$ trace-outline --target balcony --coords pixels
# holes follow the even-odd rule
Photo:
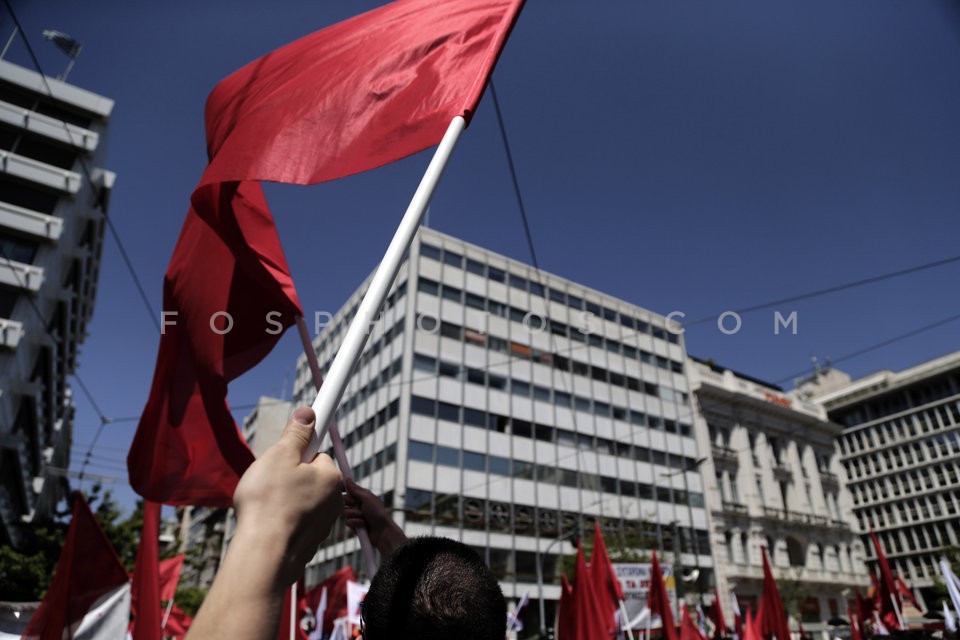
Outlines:
[[[789,466],[785,463],[781,461],[774,461],[773,466],[773,470],[774,476],[780,480],[788,480],[792,478],[793,473]]]
[[[832,522],[828,517],[815,514],[810,514],[770,507],[763,507],[764,517],[779,521],[812,526],[828,527],[832,526]]]
[[[839,479],[837,475],[831,472],[822,470],[819,473],[822,484],[827,485],[831,485],[835,487],[839,487]]]
[[[0,101],[0,122],[20,128],[56,141],[74,146],[91,153],[96,149],[100,136],[95,132],[24,108],[4,101]]]
[[[11,349],[16,349],[18,344],[24,333],[21,323],[13,320],[0,318],[0,347],[5,347]]]
[[[53,188],[72,195],[78,194],[81,184],[81,177],[79,173],[60,168],[7,151],[0,150],[0,171],[9,175]]]
[[[712,447],[712,454],[716,463],[725,463],[729,465],[736,465],[738,462],[738,456],[735,450],[726,446],[713,444]]]
[[[736,514],[741,515],[747,515],[748,511],[747,506],[743,504],[735,502],[726,501],[722,501],[722,509],[724,512]]]

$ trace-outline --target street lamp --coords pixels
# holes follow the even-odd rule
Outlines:
[[[536,563],[538,590],[540,629],[540,639],[546,636],[545,607],[543,593],[543,588],[544,584],[543,577],[543,556],[547,555],[556,543],[566,540],[570,540],[576,547],[576,540],[579,535],[579,527],[575,526],[573,530],[564,535],[553,540],[541,555],[538,544]]]

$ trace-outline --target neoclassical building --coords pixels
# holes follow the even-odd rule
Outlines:
[[[846,604],[856,589],[865,590],[870,583],[864,565],[864,546],[851,528],[851,503],[836,443],[842,428],[828,421],[821,406],[792,397],[773,385],[702,360],[690,359],[687,367],[697,408],[695,425],[703,459],[702,467],[715,563],[716,581],[725,612],[731,609],[730,594],[735,593],[743,611],[750,604],[755,611],[762,588],[762,546],[767,548],[784,601],[794,620],[802,620],[806,631],[823,630],[828,619],[845,614]]]

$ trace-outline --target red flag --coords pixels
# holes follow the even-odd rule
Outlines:
[[[278,627],[276,640],[290,640],[291,636],[291,626],[294,630],[293,636],[295,640],[308,640],[308,633],[300,626],[300,621],[303,615],[305,615],[307,606],[306,599],[302,597],[305,591],[304,584],[304,579],[301,577],[295,584],[297,596],[295,615],[293,621],[291,621],[291,597],[295,586],[288,587],[285,591],[282,605],[280,623]]]
[[[595,520],[595,534],[589,569],[597,598],[600,602],[604,612],[610,622],[610,628],[613,633],[616,629],[615,615],[624,596],[620,582],[616,575],[608,554],[599,524]]]
[[[744,631],[741,640],[762,640],[762,636],[759,632],[753,616],[752,617],[750,608],[748,605],[744,625]],[[758,610],[758,618],[760,612]]]
[[[715,584],[714,593],[714,599],[712,607],[710,611],[710,616],[715,626],[713,638],[716,640],[727,636],[728,632],[717,588]]]
[[[647,601],[647,606],[650,610],[650,615],[657,615],[661,617],[663,629],[662,633],[665,640],[677,640],[676,629],[670,602],[668,598],[661,568],[656,552],[653,550],[651,564],[651,575]]]
[[[923,611],[919,605],[918,601],[912,591],[903,580],[901,576],[897,575],[895,579],[896,583],[897,591],[901,598],[901,603],[904,599],[917,609]]]
[[[161,640],[161,627],[159,557],[159,526],[161,507],[159,503],[145,501],[142,527],[133,578],[131,601],[131,608],[134,618],[132,632],[133,640]]]
[[[178,640],[184,637],[192,624],[193,618],[190,616],[174,603],[173,603],[163,631],[164,636],[172,637]]]
[[[399,0],[299,39],[252,62],[221,81],[208,97],[206,117],[210,163],[200,184],[241,180],[268,180],[288,183],[311,184],[362,172],[400,159],[437,144],[454,116],[461,115],[470,120],[524,0]]]
[[[872,619],[874,608],[873,599],[863,598],[858,590],[855,595],[855,600],[856,604],[855,613],[858,620],[862,626],[868,620]]]
[[[769,640],[774,636],[779,640],[790,640],[790,635],[786,613],[768,560],[766,548],[762,546],[763,571],[764,575],[761,602],[758,612],[756,623],[757,631],[765,640]]]
[[[681,606],[682,610],[680,640],[706,640],[700,631],[697,625],[691,618],[688,607],[685,604]]]
[[[42,640],[60,640],[64,637],[70,638],[86,613],[98,599],[128,582],[127,572],[109,541],[97,522],[82,494],[76,493],[74,498],[73,515],[51,584],[39,607],[30,620],[23,634],[24,638],[38,638]]]
[[[741,614],[737,597],[735,593],[731,592],[734,617],[734,630],[739,640],[743,640],[744,636],[744,622],[743,617]]]
[[[877,585],[876,606],[882,621],[888,628],[900,629],[898,613],[902,606],[896,584],[888,562],[875,532],[871,525],[870,534],[877,557],[880,574]]]
[[[582,546],[578,543],[578,548],[573,588],[575,619],[575,633],[574,640],[608,640],[613,629],[612,615],[608,615],[603,602],[598,594],[598,587],[593,582],[591,574],[582,551]]]
[[[186,554],[179,555],[159,562],[160,601],[162,602],[174,599]]]
[[[802,620],[798,622],[798,631],[800,639],[801,640],[802,640],[806,637],[807,637],[803,628],[802,624]]]
[[[164,310],[178,315],[170,317],[161,341],[152,389],[127,458],[131,485],[145,498],[167,504],[189,504],[228,508],[238,479],[254,457],[235,424],[226,402],[227,383],[254,366],[269,352],[284,330],[302,314],[274,224],[259,184],[250,182],[198,189],[194,194],[195,206],[188,214],[166,274],[164,286]]]
[[[847,612],[851,630],[851,640],[864,640],[863,638],[862,629],[858,620],[849,607],[848,606]]]
[[[356,581],[356,575],[352,567],[346,566],[335,572],[325,580],[306,591],[304,600],[311,611],[316,611],[320,601],[323,589],[327,588],[327,605],[322,621],[318,620],[317,625],[323,624],[323,635],[332,634],[334,621],[338,618],[347,615],[347,581]]]

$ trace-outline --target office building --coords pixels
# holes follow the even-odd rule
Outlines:
[[[64,494],[72,437],[74,406],[67,378],[73,372],[95,299],[109,194],[116,176],[103,168],[106,130],[113,104],[111,100],[0,59],[0,391],[0,544],[20,545],[32,522],[51,516],[53,507]]]
[[[938,560],[945,552],[960,545],[960,378],[960,351],[899,372],[882,371],[851,382],[832,390],[823,390],[820,380],[829,373],[834,377],[846,375],[835,370],[820,372],[800,387],[802,392],[817,393],[816,402],[823,406],[832,420],[843,427],[840,443],[841,460],[849,480],[856,526],[866,547],[868,564],[876,573],[876,556],[869,542],[869,527],[875,529],[893,570],[917,591],[925,610],[937,604],[930,591],[939,575]]]
[[[787,395],[779,387],[703,360],[690,359],[688,369],[698,409],[695,425],[705,458],[706,503],[709,510],[717,586],[725,612],[731,610],[730,594],[736,594],[741,610],[757,609],[763,583],[761,547],[766,547],[784,603],[794,620],[802,621],[807,632],[825,631],[828,619],[846,615],[846,606],[856,590],[865,592],[870,583],[863,561],[863,545],[851,528],[851,503],[838,453],[837,439],[842,427],[827,420],[826,412],[819,405]]]
[[[530,592],[524,627],[533,633],[539,628],[537,570],[543,568],[547,622],[551,627],[559,590],[558,559],[573,548],[558,541],[601,523],[611,549],[645,536],[663,547],[669,562],[678,550],[684,567],[699,567],[702,584],[709,584],[712,563],[682,339],[667,330],[662,316],[435,231],[422,228],[377,321],[336,416],[355,478],[382,497],[408,535],[433,534],[457,538],[476,549],[497,575],[509,600]],[[362,569],[356,540],[339,524],[313,563],[308,584],[346,563]],[[364,291],[364,283],[313,342],[323,371],[329,367]],[[315,393],[305,357],[298,359],[293,404],[311,404]]]

